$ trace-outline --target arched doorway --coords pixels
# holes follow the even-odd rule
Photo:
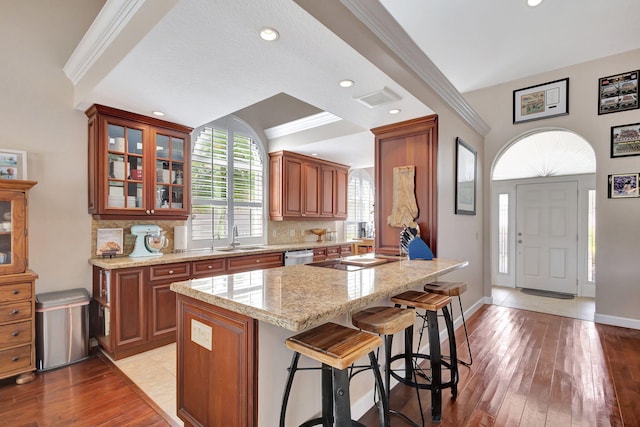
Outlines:
[[[525,291],[555,292],[557,296],[574,296],[591,298],[595,296],[595,269],[593,254],[595,250],[595,152],[589,143],[579,135],[566,129],[546,128],[531,131],[514,139],[495,157],[491,175],[491,277],[493,285],[518,292]],[[516,298],[518,294],[511,292],[510,297],[517,300],[513,306],[541,311],[553,312],[554,308],[539,309],[541,305],[556,306],[543,300],[530,307],[522,307],[522,300],[534,301],[530,298]],[[580,317],[577,312],[571,317],[593,318],[592,302]],[[555,314],[572,315],[561,310]],[[496,303],[496,293],[495,289],[491,292]]]

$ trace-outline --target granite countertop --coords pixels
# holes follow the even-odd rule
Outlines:
[[[131,258],[127,256],[111,258],[93,258],[88,260],[90,264],[106,269],[118,269],[123,268],[184,262],[210,259],[234,257],[249,255],[298,250],[319,248],[335,246],[345,244],[352,244],[357,242],[351,241],[326,241],[324,242],[309,242],[274,245],[258,245],[248,244],[243,246],[253,249],[243,249],[242,244],[236,250],[203,249],[177,253],[166,253],[158,257],[151,257]]]
[[[171,283],[171,291],[217,306],[296,332],[318,325],[336,317],[362,308],[408,289],[414,288],[436,279],[442,275],[468,265],[467,261],[436,259],[430,260],[403,260],[354,271],[345,271],[306,265],[296,265]]]

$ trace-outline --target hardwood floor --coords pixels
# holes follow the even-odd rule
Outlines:
[[[172,425],[169,418],[112,364],[100,353],[88,359],[66,367],[38,374],[33,382],[17,386],[12,378],[0,383],[0,425],[15,426],[161,426]]]
[[[443,426],[640,426],[640,331],[597,324],[586,321],[505,307],[486,305],[467,320],[475,363],[470,367],[460,366],[459,396],[452,402],[448,389],[443,392]],[[0,382],[0,425],[19,426],[55,426],[64,425],[93,426],[159,426],[172,425],[171,419],[133,383],[103,356],[94,356],[88,360],[56,370],[39,374],[33,383],[17,386],[11,379]],[[415,390],[398,385],[392,392],[392,406],[418,421],[419,415]],[[429,391],[421,391],[421,397],[427,425],[434,425],[430,420]],[[361,420],[366,426],[377,426],[376,412],[371,409]],[[461,327],[457,332],[460,354],[463,359],[467,355]],[[408,426],[399,417],[392,417],[392,426]]]
[[[603,325],[576,319],[486,304],[467,321],[474,358],[472,367],[461,366],[457,401],[452,401],[449,389],[443,392],[442,423],[432,423],[430,419],[430,396],[428,391],[421,391],[421,397],[426,425],[457,426],[640,426],[640,331]],[[393,391],[391,407],[400,410],[414,420],[420,420],[415,391],[399,384]],[[458,352],[463,359],[467,354],[460,327],[457,331]],[[367,425],[375,426],[377,413],[371,409],[360,421]],[[407,426],[400,418],[392,416],[391,426]]]

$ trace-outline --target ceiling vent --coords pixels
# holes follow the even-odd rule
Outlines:
[[[400,99],[401,98],[389,89],[385,87],[381,90],[359,97],[355,98],[355,99],[368,107],[372,109],[377,107]]]

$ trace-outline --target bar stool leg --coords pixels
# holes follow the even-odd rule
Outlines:
[[[372,368],[374,375],[375,381],[381,394],[381,405],[379,409],[379,417],[382,421],[381,422],[381,427],[390,427],[389,410],[389,398],[388,389],[383,389],[383,381],[379,369],[379,365],[376,357],[374,352],[370,352],[369,357]]]
[[[433,311],[426,311],[429,342],[430,360],[431,366],[432,384],[437,385],[431,391],[432,421],[437,422],[441,422],[442,390],[438,387],[442,383],[441,360],[441,352],[439,338],[439,330],[437,316],[437,312]],[[446,306],[442,309],[445,310]]]
[[[464,362],[466,361],[459,360],[459,364],[460,363],[466,366],[471,366],[473,362],[472,351],[471,353],[469,338],[464,315],[464,311],[462,305],[460,296],[458,294],[458,298],[463,325],[469,355],[470,359],[469,362]]]
[[[455,400],[457,397],[457,386],[459,378],[458,376],[457,353],[457,349],[455,343],[455,332],[453,326],[453,320],[450,312],[449,312],[445,306],[443,309],[443,313],[448,334],[450,357],[450,362],[451,380],[452,384],[451,388],[452,398]]]
[[[286,385],[281,409],[279,427],[285,427],[285,423],[286,411],[293,380],[297,367],[300,356],[300,353],[294,352],[290,366],[288,370],[289,372]]]
[[[332,369],[333,394],[333,398],[335,405],[335,427],[352,427],[350,404],[349,383],[348,371],[345,369],[342,370],[338,369]]]

